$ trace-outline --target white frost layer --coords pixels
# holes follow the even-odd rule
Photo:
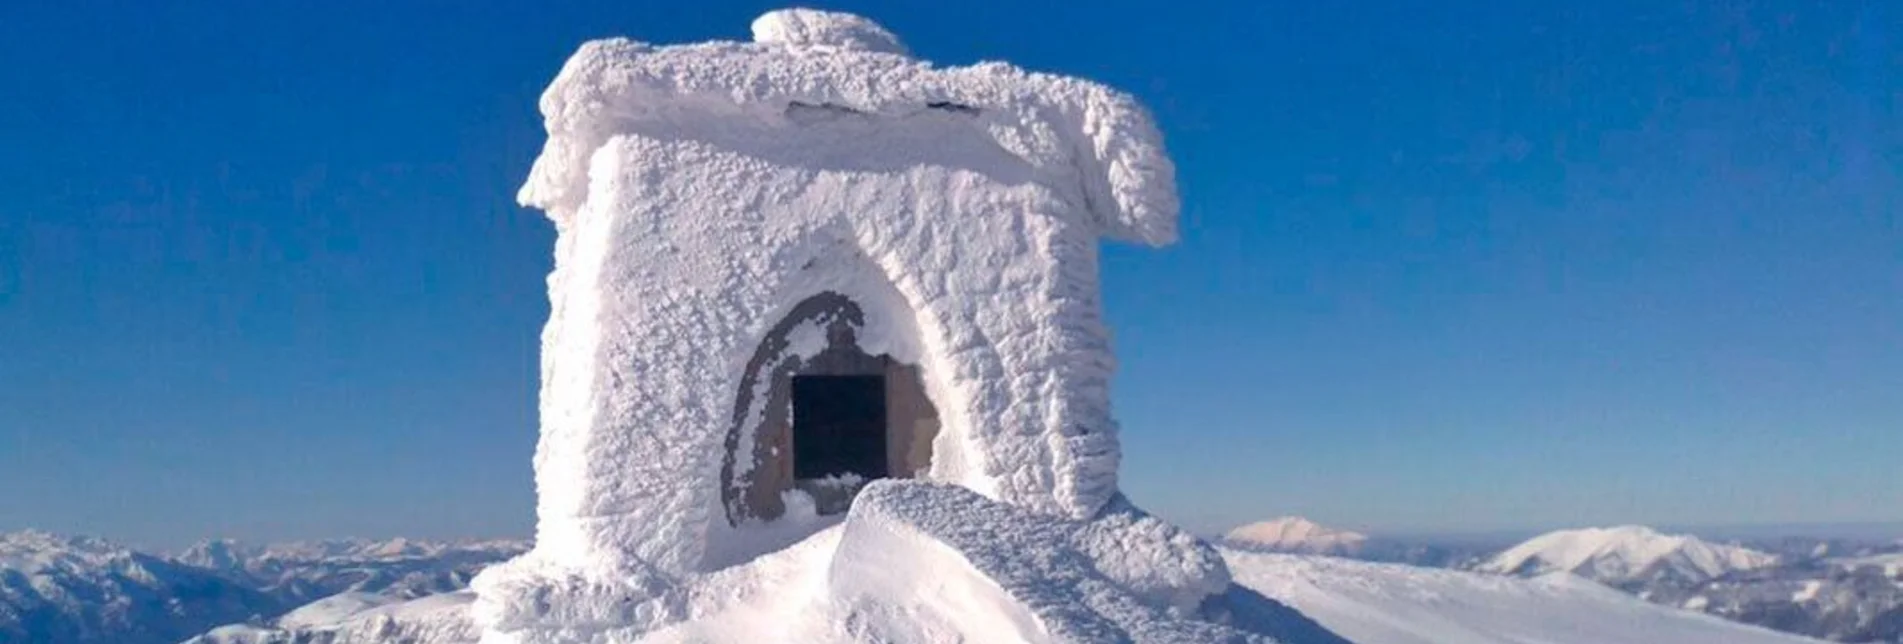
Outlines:
[[[874,23],[850,14],[794,10],[769,13],[754,22],[757,43],[718,42],[661,47],[624,39],[592,40],[573,56],[540,100],[551,137],[520,195],[522,203],[550,211],[560,224],[587,200],[589,155],[616,134],[638,133],[667,138],[700,138],[722,122],[778,118],[794,103],[845,108],[865,117],[905,118],[936,108],[968,118],[971,138],[995,146],[1032,170],[1071,199],[1078,215],[1099,220],[1105,234],[1154,244],[1173,241],[1178,208],[1173,165],[1147,112],[1128,95],[1086,80],[1025,71],[1002,62],[947,68],[893,54],[898,39]]]
[[[771,13],[754,24],[761,42],[656,46],[620,39],[589,42],[572,57],[541,99],[549,139],[520,195],[523,203],[546,210],[559,229],[543,348],[542,428],[536,456],[539,521],[535,552],[514,569],[577,593],[610,591],[595,580],[665,578],[701,572],[760,553],[724,517],[722,465],[742,371],[766,332],[799,301],[827,290],[843,294],[866,309],[859,340],[865,350],[918,365],[942,424],[928,475],[1037,512],[1074,518],[1093,517],[1115,497],[1119,450],[1107,392],[1114,363],[1101,319],[1097,250],[1103,236],[1161,244],[1174,238],[1177,206],[1172,167],[1149,116],[1129,96],[1088,81],[1028,72],[1000,63],[944,69],[900,55],[897,39],[864,19],[829,12]],[[489,586],[499,592],[540,592],[522,580]],[[735,475],[744,480],[752,459],[742,450]]]
[[[755,42],[805,47],[816,46],[832,47],[903,55],[908,53],[897,37],[874,22],[855,15],[806,9],[788,9],[768,13],[753,21],[752,30]]]
[[[1819,644],[1818,640],[1780,633],[1648,603],[1572,575],[1560,573],[1528,579],[1311,556],[1222,551],[1237,582],[1296,609],[1357,644]]]

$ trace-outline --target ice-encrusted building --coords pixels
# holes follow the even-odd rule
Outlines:
[[[1104,238],[1159,245],[1173,241],[1178,208],[1172,169],[1150,117],[1130,96],[1094,83],[991,63],[945,69],[911,58],[891,32],[854,15],[790,9],[769,13],[752,24],[754,41],[657,46],[617,38],[587,43],[568,62],[540,101],[550,136],[519,199],[548,213],[559,233],[549,286],[553,313],[543,333],[542,430],[535,458],[539,519],[534,551],[478,582],[480,620],[496,631],[581,623],[665,622],[678,605],[652,600],[681,579],[741,563],[830,524],[869,479],[911,478],[962,486],[1006,511],[1083,525],[1113,512],[1133,512],[1117,494],[1118,444],[1107,390],[1114,363],[1101,317],[1097,249]],[[1183,551],[1194,539],[1152,529],[1160,542]],[[1197,584],[1226,583],[1226,574],[1199,569]],[[1207,553],[1188,567],[1221,570]]]

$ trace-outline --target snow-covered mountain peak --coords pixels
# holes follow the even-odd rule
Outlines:
[[[54,571],[74,572],[110,566],[124,566],[133,559],[133,552],[98,538],[60,535],[37,530],[0,534],[0,569],[17,570],[29,575]]]
[[[1238,527],[1225,534],[1225,540],[1229,543],[1245,547],[1288,552],[1321,553],[1338,553],[1351,552],[1363,546],[1368,540],[1367,536],[1354,532],[1329,528],[1304,518],[1291,516],[1272,519]]]
[[[230,539],[213,539],[199,542],[171,557],[175,561],[204,568],[221,569],[240,567],[244,561],[256,556],[258,549]]]
[[[1762,568],[1776,562],[1776,556],[1742,547],[1710,543],[1692,536],[1663,534],[1646,526],[1624,526],[1555,531],[1532,538],[1497,555],[1476,568],[1483,571],[1508,574],[1535,575],[1558,571],[1568,572],[1606,583],[1619,583],[1657,575],[1672,576],[1688,582],[1704,581],[1734,571]]]

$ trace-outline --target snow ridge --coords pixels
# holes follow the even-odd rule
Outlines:
[[[940,69],[904,56],[895,36],[861,17],[829,12],[789,10],[771,12],[754,21],[755,43],[721,42],[660,46],[619,38],[586,42],[567,64],[540,100],[551,138],[519,195],[522,204],[543,209],[563,227],[587,198],[589,157],[615,135],[639,134],[664,140],[707,139],[716,117],[751,113],[772,121],[794,106],[826,106],[848,114],[902,118],[934,110],[961,115],[1017,160],[1081,191],[1070,196],[1117,237],[1154,244],[1173,242],[1179,207],[1173,168],[1151,116],[1132,96],[1086,80],[1027,71],[1001,62]]]
[[[374,594],[346,593],[312,603],[265,625],[233,624],[219,627],[187,640],[181,644],[474,644],[481,636],[467,613],[474,593],[463,591],[433,595],[407,601]]]
[[[1689,535],[1665,535],[1643,525],[1557,531],[1537,536],[1507,550],[1476,567],[1478,571],[1529,576],[1558,571],[1570,572],[1597,581],[1614,585],[1657,577],[1665,577],[1688,583],[1697,583],[1737,571],[1757,569],[1776,564],[1776,556],[1742,547],[1710,543]]]

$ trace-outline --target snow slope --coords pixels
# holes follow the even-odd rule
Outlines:
[[[1476,567],[1477,571],[1528,576],[1557,571],[1569,572],[1610,585],[1662,580],[1687,584],[1700,583],[1730,572],[1762,568],[1776,563],[1776,556],[1741,547],[1714,544],[1689,536],[1663,534],[1642,526],[1615,527],[1556,531],[1532,538],[1499,554]]]
[[[286,615],[270,625],[234,624],[217,628],[188,640],[182,644],[474,644],[480,636],[468,616],[468,609],[474,598],[472,592],[442,593],[403,602],[379,595],[351,593],[324,599]]]
[[[1368,541],[1368,537],[1358,533],[1328,528],[1301,517],[1282,517],[1237,527],[1223,536],[1226,542],[1247,548],[1278,552],[1318,554],[1351,554],[1360,550]]]
[[[1564,572],[1528,579],[1333,558],[1223,550],[1236,582],[1302,612],[1327,628],[1359,644],[1798,644],[1815,640],[1728,622],[1714,617],[1654,605]]]
[[[400,599],[374,593],[356,592],[346,592],[321,599],[293,610],[277,618],[275,622],[279,627],[289,629],[309,629],[339,623],[350,616],[391,604],[402,603]]]

